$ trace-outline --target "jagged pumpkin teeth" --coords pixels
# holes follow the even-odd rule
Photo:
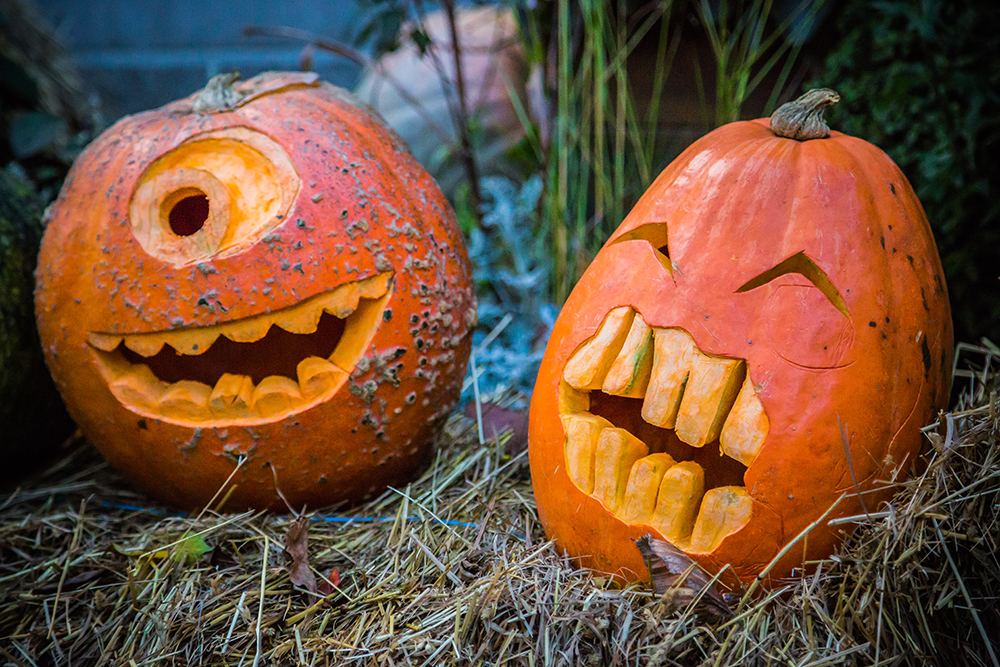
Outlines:
[[[142,406],[151,407],[158,405],[163,394],[167,388],[167,384],[155,377],[150,368],[144,364],[130,365],[122,361],[115,370],[117,377],[108,384],[115,394]]]
[[[105,352],[109,352],[115,349],[122,341],[124,337],[117,335],[92,332],[88,334],[88,342],[94,347]]]
[[[355,311],[358,305],[361,294],[361,290],[358,285],[352,283],[338,288],[325,299],[323,305],[323,310],[341,319],[345,319]]]
[[[602,431],[613,426],[609,421],[600,416],[586,413],[564,415],[562,419],[567,436],[565,456],[568,474],[575,484],[587,494],[593,493],[595,482],[595,455],[599,438]]]
[[[310,356],[300,362],[297,366],[298,383],[302,396],[308,399],[313,399],[333,390],[347,376],[347,372],[326,360],[316,356]]]
[[[621,349],[604,378],[602,389],[607,394],[626,397],[639,398],[643,397],[647,390],[653,358],[653,342],[652,331],[639,314],[636,313]]]
[[[688,333],[679,329],[654,329],[653,336],[654,353],[651,374],[644,398],[641,415],[646,422],[662,428],[674,428],[677,413],[690,371],[692,360],[696,351],[694,341]]]
[[[762,405],[754,390],[751,378],[747,376],[720,434],[720,448],[722,452],[749,467],[757,457],[769,431],[769,422]]]
[[[315,332],[320,318],[322,314],[322,310],[318,309],[297,309],[276,317],[275,324],[286,331],[297,334],[309,334]]]
[[[701,447],[719,437],[724,421],[736,398],[745,376],[745,364],[743,360],[709,356],[696,350],[693,360],[690,375],[684,390],[675,425],[675,432],[680,440],[694,447]]]
[[[632,523],[648,523],[655,509],[658,491],[663,476],[668,469],[675,464],[674,458],[665,453],[655,453],[640,459],[631,467],[623,501],[617,514],[624,521]]]
[[[698,463],[691,461],[684,461],[674,465],[665,472],[660,482],[655,509],[649,523],[655,528],[669,541],[675,544],[686,541],[692,532],[701,499],[704,493],[704,471]]]
[[[268,376],[261,381],[253,391],[253,411],[262,417],[268,417],[281,414],[290,410],[302,402],[302,398],[299,386],[294,380],[283,376]]]
[[[211,393],[209,400],[209,405],[212,412],[219,416],[245,416],[249,414],[252,401],[253,385],[252,380],[249,376],[225,373],[217,382]]]
[[[212,389],[206,384],[194,381],[184,380],[168,385],[160,397],[159,408],[163,414],[176,418],[189,419],[205,419],[209,413],[209,402]]]
[[[704,553],[714,551],[725,537],[739,530],[749,521],[752,511],[752,500],[744,487],[736,486],[724,486],[708,490],[705,494],[691,535],[690,550],[697,553]]]
[[[594,487],[593,496],[602,501],[608,511],[615,512],[623,501],[631,469],[636,462],[650,453],[646,444],[624,429],[614,427],[603,429],[597,443],[594,460]]]
[[[267,333],[271,326],[272,322],[263,316],[246,319],[235,324],[229,325],[222,328],[221,333],[227,338],[235,342],[254,342],[263,338]]]
[[[149,357],[157,355],[166,343],[165,339],[159,336],[128,336],[124,337],[124,345],[129,349],[143,357]]]
[[[192,356],[202,354],[208,350],[216,340],[220,333],[220,329],[213,327],[207,327],[202,329],[188,330],[170,335],[167,339],[167,343],[180,354]],[[128,339],[125,340],[127,345]]]
[[[571,386],[577,389],[592,390],[601,389],[605,377],[621,349],[630,330],[635,313],[631,307],[623,306],[610,311],[600,326],[595,336],[583,344],[572,356],[564,368],[564,379]]]

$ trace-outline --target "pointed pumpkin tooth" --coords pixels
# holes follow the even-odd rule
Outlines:
[[[383,313],[388,295],[376,300],[366,299],[360,302],[355,312],[346,320],[343,332],[336,348],[329,358],[330,362],[347,371],[354,368],[359,358],[364,354],[370,343]]]
[[[297,373],[299,388],[302,396],[308,400],[312,400],[335,390],[348,375],[345,371],[325,359],[315,356],[311,356],[301,360],[297,366]]]
[[[166,342],[179,354],[193,356],[202,354],[210,348],[222,331],[217,327],[210,327],[206,328],[192,329],[171,333]]]
[[[642,407],[641,415],[646,422],[662,428],[674,429],[676,417],[689,375],[696,348],[693,340],[687,332],[679,329],[653,329],[653,343],[654,351],[651,372]]]
[[[209,402],[211,389],[208,385],[198,382],[185,380],[169,384],[160,397],[159,412],[167,418],[190,420],[202,420],[210,418]]]
[[[338,287],[329,295],[323,300],[322,307],[325,311],[341,319],[346,319],[356,310],[362,290],[358,283],[352,282]]]
[[[156,355],[163,347],[166,341],[161,336],[155,335],[138,335],[134,336],[124,336],[124,345],[129,349],[143,357],[151,357]]]
[[[691,535],[704,491],[704,471],[698,463],[691,461],[684,461],[671,466],[663,475],[658,490],[655,509],[649,523],[668,541],[676,545],[686,542]]]
[[[725,486],[711,489],[706,492],[692,532],[689,548],[691,552],[702,553],[714,551],[725,537],[739,530],[749,521],[752,511],[752,500],[745,488],[738,486]]]
[[[636,313],[621,349],[604,378],[602,388],[603,392],[612,395],[634,398],[642,398],[647,390],[653,358],[653,341],[652,330],[644,321],[640,315]]]
[[[235,417],[243,417],[249,414],[254,389],[252,380],[249,376],[226,373],[220,378],[212,389],[209,400],[209,406],[212,412],[218,417],[224,418]]]
[[[283,376],[268,376],[261,381],[253,391],[253,411],[262,417],[270,418],[280,416],[290,411],[302,403],[302,399],[299,386],[294,380]]]
[[[605,377],[621,349],[630,330],[635,313],[629,306],[614,308],[607,315],[594,336],[588,340],[573,353],[564,369],[563,378],[572,387],[583,390],[600,390]]]
[[[647,445],[624,429],[614,427],[602,429],[595,452],[594,475],[594,490],[592,495],[601,501],[610,512],[615,513],[623,501],[630,472],[634,464],[649,453]]]
[[[743,384],[732,410],[726,420],[720,435],[720,447],[722,452],[749,467],[757,457],[769,431],[769,422],[762,405],[754,390],[753,384],[748,374]]]
[[[263,338],[267,333],[272,323],[268,316],[264,315],[250,318],[226,325],[221,328],[221,334],[234,342],[254,342]]]
[[[119,335],[92,332],[88,334],[88,341],[93,347],[106,352],[110,352],[116,348],[123,341],[123,336]]]
[[[304,307],[295,308],[275,315],[274,323],[281,328],[291,333],[300,334],[309,334],[315,332],[320,318],[323,312],[322,308],[316,307]]]
[[[393,274],[386,272],[358,282],[359,293],[362,298],[375,299],[384,295],[388,290],[392,275]]]
[[[719,437],[725,419],[733,405],[745,377],[745,364],[744,360],[711,356],[696,350],[689,379],[685,387],[675,424],[675,433],[680,440],[694,447],[701,447]]]
[[[575,485],[588,495],[593,493],[595,481],[595,454],[600,434],[604,429],[614,427],[611,423],[603,417],[587,413],[567,414],[562,417],[563,426],[567,436],[565,448],[565,459],[567,467],[567,473]]]
[[[114,396],[123,404],[129,407],[151,409],[158,405],[164,392],[167,388],[167,384],[155,377],[150,368],[144,364],[127,364],[122,357],[122,363],[120,367],[115,369],[118,376],[108,384]]]
[[[628,523],[649,523],[655,509],[658,492],[662,478],[666,471],[675,464],[674,458],[665,453],[654,453],[640,459],[632,466],[629,476],[623,502],[619,508],[618,517]]]

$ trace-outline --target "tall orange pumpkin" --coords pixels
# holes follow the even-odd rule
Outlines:
[[[826,129],[821,110],[838,99],[831,90],[813,91],[768,119],[728,124],[698,140],[660,174],[595,259],[572,293],[554,327],[532,398],[529,441],[531,472],[540,518],[548,533],[565,551],[593,567],[627,579],[646,578],[646,568],[633,541],[647,533],[671,543],[713,572],[727,568],[729,580],[754,578],[772,563],[771,577],[787,575],[799,564],[832,553],[846,526],[828,526],[828,520],[873,511],[892,493],[890,483],[910,469],[921,447],[923,427],[947,401],[953,332],[942,269],[924,212],[905,177],[883,152],[864,141]],[[814,523],[818,524],[786,552],[785,547]]]
[[[434,182],[372,110],[311,74],[267,73],[242,83],[221,76],[195,96],[119,121],[81,154],[50,213],[37,270],[36,315],[49,367],[74,419],[110,462],[149,493],[180,507],[200,507],[221,492],[228,495],[227,507],[285,508],[355,500],[411,478],[427,458],[433,437],[457,399],[470,350],[475,307],[469,260],[451,208]]]

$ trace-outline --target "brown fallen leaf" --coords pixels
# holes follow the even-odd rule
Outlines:
[[[498,438],[507,431],[511,433],[510,437],[505,446],[505,453],[512,456],[518,454],[527,447],[528,420],[528,411],[524,409],[505,408],[491,402],[485,402],[480,405],[481,409],[484,436],[488,439]],[[471,401],[466,404],[464,412],[465,416],[475,421],[477,419],[475,402]]]
[[[682,551],[665,541],[653,538],[648,534],[635,541],[649,571],[654,591],[661,596],[671,609],[684,608],[694,603],[694,613],[717,621],[731,618],[733,614],[731,607],[711,577],[707,575],[701,567]]]
[[[317,593],[317,584],[316,579],[310,567],[308,555],[308,533],[310,518],[304,515],[299,517],[290,524],[286,535],[284,553],[293,560],[288,566],[289,576],[293,585],[301,587],[312,593]]]

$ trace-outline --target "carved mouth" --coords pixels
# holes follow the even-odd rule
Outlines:
[[[691,336],[683,329],[650,327],[631,307],[620,307],[610,311],[594,336],[582,344],[566,363],[560,388],[560,414],[567,437],[565,448],[566,469],[573,483],[626,523],[649,524],[677,547],[693,553],[711,553],[727,535],[738,531],[750,520],[752,501],[743,483],[743,475],[757,456],[768,433],[769,422],[746,370],[746,360],[706,354],[697,348]]]
[[[329,399],[339,390],[370,343],[391,293],[392,273],[383,273],[312,297],[292,307],[217,325],[135,334],[89,333],[89,340],[103,375],[114,396],[127,408],[139,414],[173,423],[197,426],[219,426],[274,421],[309,408]]]

